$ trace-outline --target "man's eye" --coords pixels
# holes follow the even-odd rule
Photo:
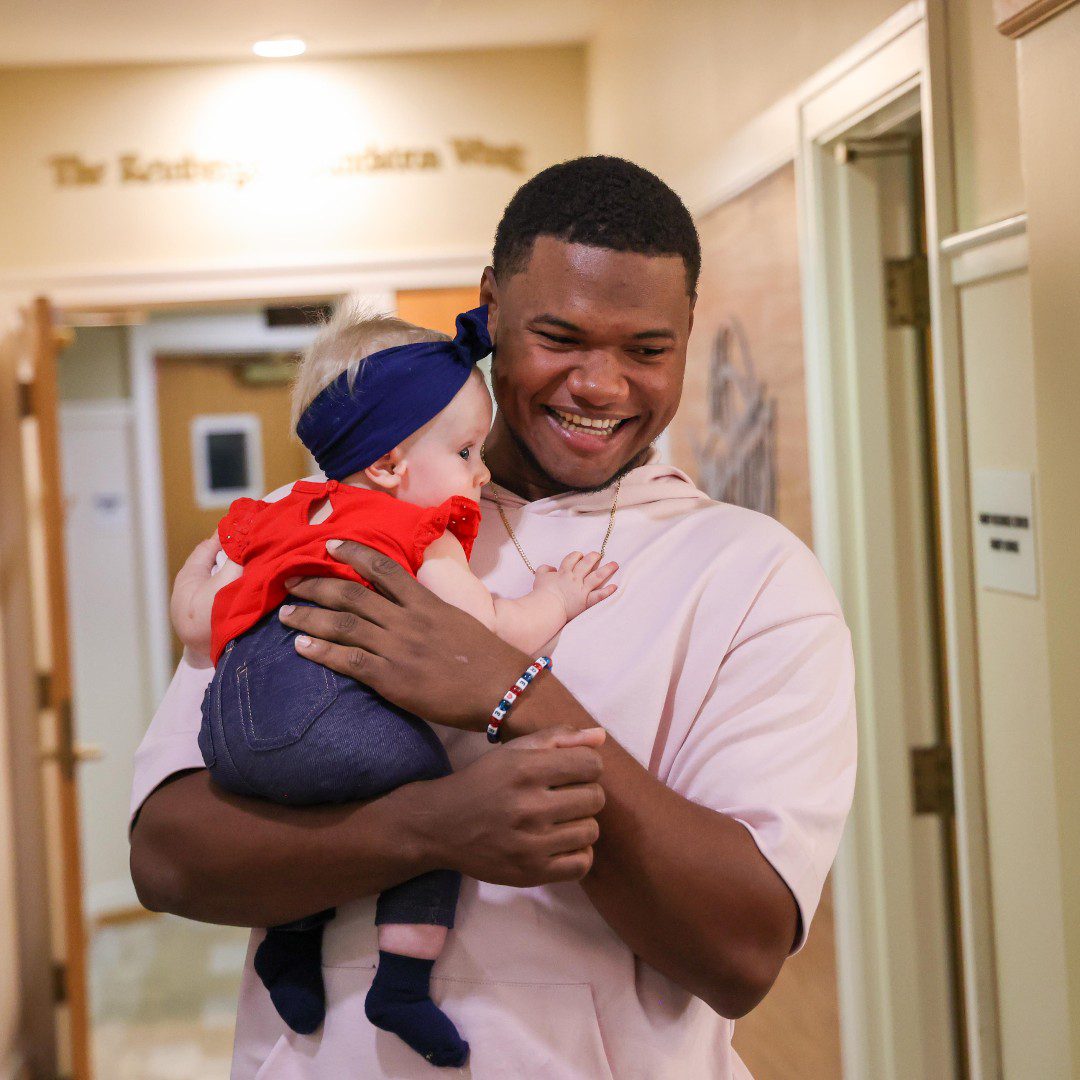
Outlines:
[[[537,331],[538,335],[550,343],[561,346],[573,346],[577,344],[576,339],[552,334],[541,331]]]
[[[469,460],[470,456],[470,448],[466,447],[459,451],[459,456],[464,460]]]
[[[663,355],[667,350],[661,347],[641,347],[634,351],[640,356],[644,358],[655,358]]]

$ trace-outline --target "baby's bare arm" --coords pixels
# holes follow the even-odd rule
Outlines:
[[[171,601],[171,618],[178,635],[195,666],[210,666],[211,616],[214,599],[219,590],[242,575],[242,567],[227,558],[215,573],[214,570],[221,548],[216,534],[198,545],[179,572],[175,580]]]
[[[428,548],[416,579],[443,600],[474,616],[506,642],[528,653],[538,652],[572,618],[589,606],[611,594],[615,587],[606,583],[617,568],[614,563],[600,569],[595,566],[597,559],[575,553],[568,557],[558,571],[550,567],[540,567],[532,590],[523,597],[511,600],[495,598],[471,570],[460,543],[452,534],[446,533]]]

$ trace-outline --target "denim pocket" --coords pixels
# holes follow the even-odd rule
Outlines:
[[[250,749],[266,751],[280,749],[298,741],[316,720],[338,697],[338,688],[329,669],[297,655],[289,641],[287,653],[277,649],[246,661],[237,668],[236,679],[244,737]]]

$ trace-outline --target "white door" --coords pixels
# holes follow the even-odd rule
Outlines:
[[[90,759],[81,773],[80,812],[83,825],[85,903],[89,918],[137,905],[128,867],[127,822],[132,760],[152,710],[148,683],[144,608],[139,592],[141,582],[138,519],[135,505],[134,436],[131,408],[126,402],[95,402],[65,405],[61,410],[62,475],[65,504],[65,540],[69,577],[69,612],[73,654],[74,716],[77,739]]]

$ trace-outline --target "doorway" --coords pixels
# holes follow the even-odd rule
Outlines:
[[[315,470],[304,448],[289,436],[289,384],[299,353],[318,331],[314,323],[269,327],[263,302],[237,309],[145,312],[134,325],[75,327],[74,340],[59,358],[61,467],[65,500],[75,735],[80,748],[81,791],[76,822],[86,854],[81,896],[87,930],[88,1049],[95,1076],[155,1080],[224,1076],[228,1072],[238,984],[247,949],[246,929],[208,926],[141,911],[127,874],[126,826],[132,756],[172,673],[175,656],[167,611],[171,578],[195,543],[210,535],[234,495],[263,493]],[[368,304],[452,333],[456,313],[476,303],[475,287],[370,293]]]
[[[938,238],[951,219],[950,143],[942,82],[930,83],[932,35],[921,19],[861,56],[850,69],[800,102],[799,172],[815,546],[840,595],[854,642],[860,727],[859,777],[853,811],[835,874],[844,1075],[961,1080],[999,1075],[987,865],[982,805],[962,389],[953,295],[939,273]]]

